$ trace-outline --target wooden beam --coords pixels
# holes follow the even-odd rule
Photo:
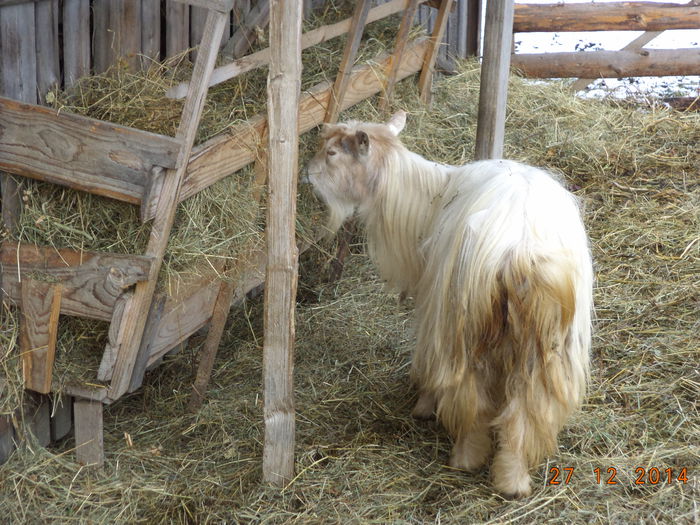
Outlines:
[[[49,108],[0,97],[0,129],[2,133],[2,147],[0,151],[0,169],[19,175],[38,179],[136,204],[140,203],[152,166],[175,167],[180,143],[177,139],[67,113],[59,113]]]
[[[234,0],[176,0],[177,2],[191,5],[217,11],[218,12],[226,14],[232,9]]]
[[[301,78],[301,25],[303,16],[301,3],[281,0],[271,0],[270,36],[272,53],[268,81],[268,109],[269,131],[268,183],[269,191],[266,228],[267,264],[264,316],[265,331],[263,352],[264,400],[265,433],[263,455],[263,480],[276,486],[283,486],[293,478],[294,469],[295,423],[293,381],[294,316],[296,300],[298,253],[295,237],[298,150],[298,120]],[[359,15],[354,18],[360,26],[365,18]]]
[[[215,69],[211,77],[209,87],[216,85],[249,71],[269,64],[270,58],[270,48],[262,50],[239,59]],[[351,27],[352,17],[335,24],[324,26],[306,33],[302,37],[302,50],[345,34]],[[365,23],[370,23],[387,17],[404,10],[406,0],[392,0],[370,10]],[[168,97],[177,99],[185,97],[189,82],[184,82],[169,89],[166,94]],[[420,4],[426,0],[419,0]]]
[[[507,95],[512,43],[513,0],[491,0],[487,3],[484,36],[484,48],[482,66],[475,154],[475,160],[502,158],[503,149]]]
[[[338,117],[344,96],[347,90],[351,73],[363,33],[369,9],[371,4],[369,0],[358,0],[356,3],[343,55],[329,101],[324,121],[328,123],[333,123],[337,122]]]
[[[23,376],[25,388],[41,393],[46,394],[51,391],[51,384],[56,345],[57,332],[61,298],[61,285],[39,281],[26,277],[21,284],[21,305],[22,313],[20,327],[20,349],[22,357]]]
[[[386,85],[380,101],[380,110],[383,112],[387,111],[390,102],[393,96],[393,92],[397,79],[397,66],[402,62],[402,58],[408,42],[409,31],[413,24],[419,5],[418,0],[408,0],[407,8],[404,12],[394,48],[394,50],[386,70]]]
[[[521,71],[524,76],[535,78],[564,78],[571,77],[606,78],[637,77],[641,76],[694,75],[700,71],[700,49],[694,48],[684,49],[652,49],[538,54],[517,54],[513,56],[513,67]]]
[[[101,466],[104,462],[103,427],[103,406],[102,402],[89,399],[84,399],[76,398],[74,401],[74,414],[76,457],[78,462],[84,465]]]
[[[60,305],[60,313],[70,315],[110,321],[115,302],[124,290],[147,278],[153,260],[149,257],[126,255],[117,255],[62,249],[15,243],[7,241],[0,246],[0,269],[3,279],[3,287],[8,296],[17,302],[21,301],[22,295],[21,289],[23,281],[33,276],[42,275],[44,280],[62,284],[62,291]]]
[[[662,31],[655,31],[651,32],[646,32],[641,35],[625,46],[622,50],[629,51],[639,51],[646,45],[662,33]],[[570,88],[573,93],[585,89],[589,84],[595,80],[590,78],[580,78],[574,82]]]
[[[187,198],[254,161],[267,124],[266,117],[259,115],[232,129],[230,133],[212,139],[200,145],[194,150],[180,196],[180,201]],[[341,109],[345,109],[381,91],[383,83],[376,73],[376,68],[387,68],[389,57],[380,58],[375,67],[361,66],[354,71]],[[305,93],[300,100],[299,133],[303,133],[322,123],[330,95],[331,87],[329,83],[321,83]],[[422,39],[409,44],[399,66],[397,76],[399,80],[417,72],[421,67],[428,40]]]
[[[431,97],[432,81],[435,63],[441,45],[444,32],[446,27],[450,9],[451,9],[453,0],[442,0],[438,13],[433,32],[430,38],[429,48],[426,52],[422,69],[418,84],[420,91],[421,100],[426,104],[430,103]]]
[[[109,391],[110,400],[117,399],[128,391],[158,276],[174,219],[181,186],[190,157],[192,147],[204,104],[210,77],[215,64],[223,32],[229,21],[229,13],[209,10],[203,40],[199,47],[188,94],[176,138],[181,145],[176,164],[178,168],[167,173],[158,203],[146,253],[154,262],[151,266],[147,280],[136,284],[132,298],[126,306],[120,329],[122,335],[118,339],[124,342],[119,347]]]
[[[700,5],[693,2],[682,4],[642,2],[612,2],[608,3],[585,3],[519,4],[515,5],[514,24],[513,32],[544,32],[629,30],[640,31],[660,31],[672,29],[700,29]]]
[[[213,313],[211,317],[209,330],[203,346],[199,353],[199,363],[188,406],[188,410],[192,412],[198,411],[203,402],[210,379],[217,351],[219,346],[236,288],[232,282],[224,280],[220,284],[219,291],[214,304]]]

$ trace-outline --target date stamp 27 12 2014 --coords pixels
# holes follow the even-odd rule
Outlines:
[[[634,468],[634,485],[684,484],[688,484],[688,476],[687,467],[678,468],[640,467]],[[570,483],[574,476],[578,476],[575,472],[575,467],[562,467],[554,466],[549,469],[547,481],[547,485],[565,485]],[[596,467],[592,471],[590,479],[601,485],[617,485],[621,483],[618,477],[619,470],[613,466],[605,468]]]

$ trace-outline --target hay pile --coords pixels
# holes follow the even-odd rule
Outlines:
[[[407,376],[412,342],[411,307],[386,294],[360,247],[356,247],[340,283],[323,283],[324,252],[310,252],[302,262],[296,348],[297,477],[282,493],[260,485],[262,438],[261,350],[262,346],[261,301],[257,299],[231,315],[210,386],[208,401],[198,414],[185,414],[195,362],[196,342],[147,377],[143,389],[105,410],[106,465],[100,473],[79,468],[72,460],[70,438],[49,451],[32,446],[21,450],[0,471],[0,507],[11,521],[119,523],[389,523],[531,523],[692,523],[698,521],[700,447],[699,378],[700,235],[699,114],[672,112],[659,106],[633,107],[611,101],[573,99],[563,83],[533,83],[511,78],[506,139],[506,155],[559,171],[583,201],[597,269],[597,317],[593,352],[592,383],[586,405],[561,434],[559,452],[534,471],[535,494],[523,502],[508,502],[492,492],[486,470],[471,475],[446,468],[450,442],[438,423],[413,422],[409,414],[414,398]],[[435,160],[456,163],[471,160],[478,102],[478,68],[469,62],[458,75],[438,81],[431,111],[420,106],[412,79],[400,84],[396,104],[411,112],[403,139],[409,147]],[[673,483],[635,485],[635,467],[673,469]],[[575,468],[569,485],[545,486],[551,466]],[[379,119],[373,99],[344,114],[344,118]],[[600,468],[605,482],[608,467],[617,467],[617,485],[597,484],[593,469]],[[687,468],[688,483],[674,481],[682,466]]]

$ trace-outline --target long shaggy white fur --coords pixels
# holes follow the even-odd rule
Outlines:
[[[507,496],[520,497],[530,494],[529,469],[556,448],[556,436],[567,418],[582,403],[588,376],[591,323],[593,274],[588,242],[576,200],[551,175],[539,169],[508,160],[481,161],[458,167],[434,163],[406,149],[397,138],[406,120],[402,111],[385,124],[353,122],[325,127],[323,146],[308,166],[309,179],[330,210],[329,228],[335,230],[355,211],[366,225],[370,254],[383,278],[395,289],[416,297],[417,340],[411,372],[421,395],[413,414],[423,418],[434,411],[455,441],[450,465],[468,469],[478,468],[489,458],[495,433],[497,449],[492,468],[495,487]]]

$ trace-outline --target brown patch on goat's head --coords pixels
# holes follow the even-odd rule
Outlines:
[[[383,160],[391,149],[401,146],[397,136],[402,129],[405,122],[405,112],[395,114],[386,124],[367,123],[355,121],[338,124],[325,124],[321,133],[322,143],[320,149],[308,165],[308,177],[318,195],[326,204],[330,214],[328,228],[334,232],[353,213],[356,208],[368,202],[372,197],[382,170]]]

